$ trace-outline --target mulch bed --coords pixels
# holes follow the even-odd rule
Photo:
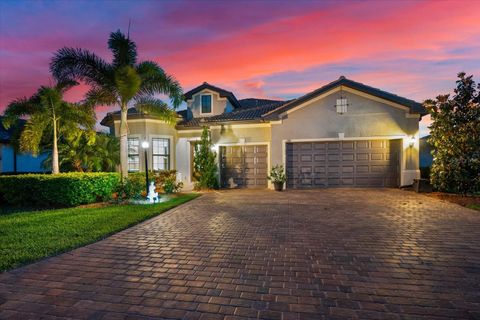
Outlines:
[[[458,204],[464,206],[468,206],[473,205],[480,206],[480,196],[463,196],[455,194],[451,194],[439,192],[433,192],[431,193],[424,193],[424,195],[435,198],[439,199]]]

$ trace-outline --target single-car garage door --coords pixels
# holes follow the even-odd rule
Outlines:
[[[246,145],[244,146],[224,146],[220,147],[221,182],[223,187],[230,188],[234,187],[259,188],[267,188],[267,160],[268,154],[267,149],[267,145]]]
[[[399,160],[401,140],[361,140],[357,141],[326,141],[286,143],[286,160],[287,188],[311,188],[334,187],[398,187],[400,183],[399,178]]]

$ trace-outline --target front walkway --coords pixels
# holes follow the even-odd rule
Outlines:
[[[227,191],[208,194],[158,217],[92,245],[0,275],[0,318],[41,319],[55,318],[124,319],[168,318],[175,319],[280,319],[363,318],[368,319],[435,318],[480,319],[480,212],[409,192],[397,190],[331,190],[276,192],[269,191]]]

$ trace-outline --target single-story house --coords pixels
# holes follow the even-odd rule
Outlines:
[[[150,115],[142,114],[131,108],[128,115],[129,170],[144,171],[144,154],[139,148],[142,140],[149,141],[148,159],[154,170],[175,169],[186,186],[191,188],[194,151],[194,144],[199,140],[203,126],[209,127],[218,158],[220,183],[222,187],[271,188],[266,177],[273,165],[285,165],[287,177],[286,188],[359,187],[398,187],[412,184],[413,179],[419,177],[419,121],[426,112],[421,103],[342,77],[294,100],[282,101],[250,98],[238,100],[233,93],[205,82],[205,83],[183,94],[188,108],[179,112],[179,120],[176,126],[170,126]],[[111,132],[118,136],[120,119],[119,111],[107,114],[100,124],[110,127]]]
[[[36,157],[29,153],[18,153],[12,145],[11,143],[13,134],[25,124],[25,120],[20,120],[16,126],[13,126],[7,130],[2,123],[3,118],[0,116],[0,173],[26,173],[43,172],[46,170],[42,167],[42,163],[47,156],[43,154]]]

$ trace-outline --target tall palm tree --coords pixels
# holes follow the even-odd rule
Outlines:
[[[20,135],[18,144],[20,151],[26,152],[30,152],[35,155],[39,153],[42,145],[50,145],[52,149],[52,173],[55,174],[59,173],[58,141],[61,136],[70,136],[75,134],[79,130],[83,129],[92,130],[95,124],[95,114],[91,106],[74,103],[70,103],[63,100],[63,96],[64,92],[77,83],[70,81],[60,83],[52,87],[43,86],[39,88],[37,92],[29,98],[22,98],[14,100],[8,105],[4,115],[3,125],[8,128],[18,121],[19,118],[24,117],[28,118]]]
[[[109,63],[90,51],[76,48],[63,48],[57,51],[50,64],[50,69],[55,78],[59,80],[74,80],[83,81],[91,87],[86,96],[86,100],[95,105],[117,105],[121,109],[120,130],[120,159],[122,178],[128,174],[127,151],[127,112],[129,105],[133,105],[141,112],[156,115],[168,123],[175,124],[177,119],[176,113],[165,103],[152,96],[156,94],[167,94],[175,108],[181,104],[183,93],[181,87],[175,78],[169,75],[156,63],[151,61],[137,62],[137,51],[136,44],[122,33],[118,31],[110,34],[108,46],[113,55],[113,61]]]

